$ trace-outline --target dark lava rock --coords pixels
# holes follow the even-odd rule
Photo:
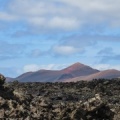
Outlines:
[[[16,81],[15,82],[5,83],[4,85],[5,79],[6,78],[2,77],[1,76],[0,98],[0,119],[7,119],[18,120],[16,119],[25,120],[120,120],[120,80],[118,79],[107,80],[103,79],[90,81],[82,81],[74,83],[73,82],[69,83],[40,83],[36,82],[32,83],[20,83]]]
[[[0,73],[0,86],[1,86],[5,83],[5,79],[7,79],[2,75]]]

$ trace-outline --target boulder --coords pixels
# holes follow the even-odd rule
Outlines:
[[[6,79],[1,73],[0,76],[0,86],[1,86],[5,83],[5,79]]]
[[[5,117],[5,113],[4,109],[0,109],[0,119],[6,118]]]

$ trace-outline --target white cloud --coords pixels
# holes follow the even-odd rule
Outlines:
[[[120,65],[116,65],[104,64],[100,64],[96,65],[91,65],[92,67],[96,69],[101,70],[114,69],[120,70]]]
[[[45,18],[41,17],[34,17],[28,20],[28,22],[33,26],[37,26],[35,27],[40,26],[44,26],[46,22],[47,22]]]
[[[28,20],[28,22],[32,25],[30,26],[34,26],[38,28],[40,27],[40,26],[44,28],[42,29],[51,29],[49,28],[54,29],[58,29],[59,28],[63,30],[71,30],[77,28],[79,25],[79,23],[77,19],[62,17],[55,17],[48,19],[47,19],[43,17],[35,17]]]
[[[79,25],[79,23],[77,19],[70,18],[60,17],[54,17],[54,18],[50,20],[49,24],[50,28],[60,28],[68,30],[70,30],[74,28],[77,28]]]
[[[111,0],[112,1],[106,0],[60,0],[52,0],[50,1],[46,0],[42,1],[38,0],[11,0],[6,8],[7,8],[5,12],[4,10],[4,13],[0,12],[0,20],[4,20],[8,21],[9,20],[13,20],[17,18],[15,17],[19,17],[19,21],[20,20],[27,22],[30,26],[38,27],[42,29],[55,29],[70,30],[81,27],[81,26],[85,24],[106,23],[106,22],[111,26],[120,26],[120,13],[119,15],[120,7],[119,8],[120,1],[118,0],[115,1]]]
[[[17,16],[4,12],[0,12],[0,20],[6,21],[10,21],[17,20],[19,18]]]
[[[42,69],[49,70],[59,70],[64,68],[68,66],[68,64],[51,64],[45,65],[31,64],[27,64],[29,65],[25,65],[23,68],[23,73],[26,72],[34,71],[32,72],[37,71]]]
[[[71,55],[76,53],[80,50],[77,48],[72,47],[74,46],[55,46],[53,47],[53,51],[55,54],[62,55]]]
[[[39,66],[35,64],[31,64],[29,65],[25,65],[23,69],[24,72],[36,71],[39,70]]]

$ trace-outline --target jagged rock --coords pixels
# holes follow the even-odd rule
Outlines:
[[[0,119],[3,118],[5,118],[5,110],[4,109],[0,109]]]
[[[25,94],[26,93],[22,90],[24,89],[15,89],[13,92],[13,94],[17,97],[22,99],[22,98]]]
[[[3,85],[5,83],[5,79],[7,79],[2,75],[0,73],[0,85]]]
[[[106,106],[101,99],[99,94],[96,94],[94,98],[92,98],[87,101],[83,103],[81,103],[81,105],[76,109],[72,112],[71,119],[76,120],[82,119],[85,120],[89,120],[89,119],[91,120],[96,119],[94,120],[99,119],[101,117],[101,120],[102,119],[106,118],[108,119],[112,119],[114,115],[113,113],[108,106]],[[101,115],[102,112],[102,116],[102,117],[99,115]],[[103,112],[101,111],[105,111]]]
[[[4,98],[0,97],[0,109],[3,108],[6,103],[6,100]]]
[[[119,93],[120,87],[120,83],[118,79],[113,81],[109,81],[105,82],[104,80],[94,81],[87,82],[83,81],[75,83],[16,83],[6,83],[8,84],[0,87],[4,87],[0,90],[0,118],[7,118],[15,120],[18,118],[22,120],[22,119],[27,120],[119,120],[120,112],[120,97]],[[112,94],[108,94],[108,93],[111,89]],[[104,92],[101,92],[103,88],[104,88]],[[38,92],[39,90],[39,94],[38,96]]]

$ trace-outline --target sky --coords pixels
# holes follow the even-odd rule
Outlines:
[[[74,63],[79,62],[100,70],[113,69],[120,70],[120,13],[119,15],[120,7],[120,0],[59,0],[0,0],[0,72],[6,76],[11,77],[15,77],[25,72],[32,71],[36,71],[42,69],[48,69],[53,70],[58,69],[62,69]]]

